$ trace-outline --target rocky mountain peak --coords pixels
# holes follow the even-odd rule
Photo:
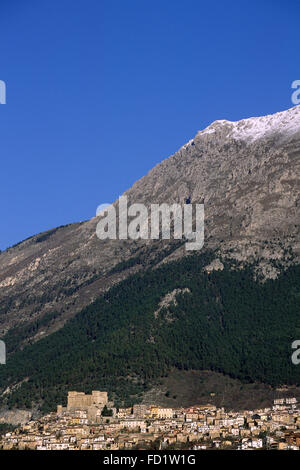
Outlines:
[[[252,142],[264,138],[269,138],[275,135],[285,139],[286,139],[300,132],[300,107],[297,106],[287,110],[273,114],[259,117],[253,117],[237,121],[221,120],[216,120],[207,127],[197,133],[197,137],[209,136],[213,139],[217,133],[225,134],[227,138],[230,138],[247,142]]]

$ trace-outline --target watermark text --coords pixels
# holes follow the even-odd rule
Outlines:
[[[175,203],[170,205],[165,203],[159,204],[150,204],[149,208],[145,205],[141,203],[136,203],[129,205],[127,196],[120,196],[118,202],[118,214],[116,205],[112,205],[103,204],[99,206],[96,213],[100,218],[96,228],[97,235],[100,240],[115,239],[125,240],[127,239],[136,240],[140,239],[145,240],[169,240],[173,237],[176,240],[186,239],[186,250],[199,250],[203,247],[204,241],[204,204],[179,204]]]

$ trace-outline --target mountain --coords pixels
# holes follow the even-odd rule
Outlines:
[[[188,194],[193,202],[204,202],[205,208],[206,247],[216,247],[223,253],[232,252],[232,256],[242,261],[260,257],[265,260],[283,257],[283,252],[279,244],[289,247],[299,256],[299,186],[300,164],[299,154],[300,132],[300,108],[296,107],[287,111],[264,117],[246,119],[238,122],[216,121],[203,131],[198,132],[194,139],[184,146],[175,154],[155,167],[148,175],[136,182],[127,193],[132,200],[151,201],[183,201]],[[263,243],[266,239],[275,248],[263,249]],[[268,263],[262,262],[261,268],[265,270]]]
[[[0,370],[0,384],[3,402],[9,401],[13,406],[43,402],[51,409],[56,399],[62,399],[68,386],[88,388],[105,384],[110,390],[119,389],[119,398],[140,395],[149,384],[172,368],[199,369],[207,368],[228,374],[243,380],[260,380],[274,385],[281,383],[298,383],[298,372],[289,361],[290,345],[298,329],[300,242],[299,238],[300,152],[300,108],[296,107],[273,115],[232,122],[224,120],[215,121],[170,157],[159,164],[125,193],[130,203],[184,203],[188,197],[192,203],[205,203],[205,244],[200,253],[188,255],[182,242],[117,240],[101,241],[96,236],[97,217],[85,222],[60,227],[32,237],[0,253],[0,334],[5,340],[10,354],[7,367]],[[279,336],[274,354],[272,346]]]

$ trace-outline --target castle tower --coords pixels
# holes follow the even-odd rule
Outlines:
[[[91,406],[97,406],[103,408],[108,402],[108,397],[107,392],[96,391],[92,391],[92,395],[86,395],[85,393],[81,392],[70,391],[68,394],[68,402],[67,406],[68,410],[83,409],[87,410]]]

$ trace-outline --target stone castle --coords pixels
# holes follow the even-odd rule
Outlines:
[[[57,405],[57,414],[60,415],[64,412],[86,411],[88,419],[90,423],[99,421],[104,405],[111,408],[114,404],[108,401],[108,396],[107,392],[96,391],[92,391],[92,394],[86,394],[82,392],[70,391],[67,398],[67,407],[65,408],[61,405]]]
[[[86,410],[92,406],[99,408],[103,408],[104,406],[108,404],[108,397],[107,392],[96,391],[92,391],[92,394],[89,395],[82,392],[69,391],[68,393],[67,410]]]

